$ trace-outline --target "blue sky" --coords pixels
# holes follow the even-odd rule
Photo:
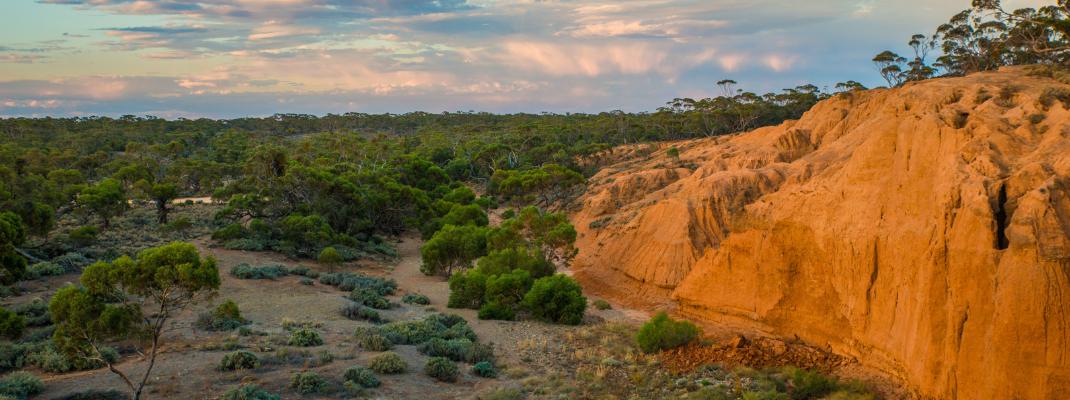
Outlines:
[[[717,94],[716,80],[734,78],[747,90],[763,92],[808,83],[827,86],[850,79],[877,86],[880,81],[869,59],[884,48],[905,52],[910,33],[927,33],[969,4],[969,0],[664,0],[636,1],[345,0],[3,0],[0,9],[0,116],[154,115],[169,118],[264,116],[277,113],[405,112],[409,111],[580,112],[653,110],[675,97],[703,97]],[[1021,0],[1007,2],[1011,7],[1049,5],[1055,1]]]

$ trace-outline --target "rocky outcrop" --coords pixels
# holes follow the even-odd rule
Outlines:
[[[635,304],[675,303],[679,314],[720,325],[790,337],[848,356],[898,377],[921,397],[961,399],[1003,398],[1038,399],[1062,398],[1070,394],[1070,110],[1070,86],[1013,69],[958,78],[932,80],[899,88],[841,94],[814,107],[802,119],[734,136],[664,144],[658,152],[636,156],[608,167],[594,177],[573,218],[580,235],[574,273],[589,290]],[[679,148],[679,160],[664,154],[669,145]]]

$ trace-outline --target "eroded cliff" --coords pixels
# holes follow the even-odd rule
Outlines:
[[[733,136],[665,144],[646,156],[641,152],[594,175],[573,219],[580,233],[576,275],[589,290],[637,304],[674,301],[679,313],[699,320],[799,339],[857,358],[864,364],[892,373],[922,397],[967,399],[998,398],[1046,399],[1067,396],[1070,387],[1070,86],[1017,69],[958,78],[932,80],[896,89],[848,93],[820,103],[800,120]],[[680,149],[678,160],[665,153],[670,144]]]

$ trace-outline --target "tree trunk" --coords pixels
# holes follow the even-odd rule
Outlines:
[[[169,208],[165,201],[157,200],[156,204],[157,204],[158,223],[162,225],[168,223],[168,218]]]

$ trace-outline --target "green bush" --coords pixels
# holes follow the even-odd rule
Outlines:
[[[308,328],[300,328],[292,331],[288,343],[290,346],[310,347],[319,346],[325,344],[319,333],[312,329]]]
[[[611,304],[607,301],[602,299],[598,299],[593,301],[592,304],[596,309],[601,310],[608,310],[612,308]]]
[[[289,272],[286,267],[279,265],[253,266],[243,263],[236,266],[229,271],[231,275],[239,279],[276,279],[288,275]]]
[[[292,275],[301,276],[309,278],[314,279],[318,278],[320,276],[319,272],[312,270],[308,267],[304,266],[299,266],[291,269],[289,272]]]
[[[493,276],[488,276],[486,283],[486,291],[484,297],[484,304],[489,303],[497,303],[507,306],[512,306],[520,303],[525,295],[533,285],[533,280],[529,272],[525,270],[518,269],[508,272]]]
[[[402,297],[402,302],[407,304],[428,305],[430,304],[430,299],[426,296],[421,294],[415,293],[408,293]]]
[[[247,384],[239,387],[230,389],[223,394],[220,400],[281,400],[280,396],[269,392],[261,388],[255,384]]]
[[[231,300],[226,300],[210,312],[200,314],[195,324],[198,328],[211,331],[229,331],[240,327],[249,323],[241,315],[240,310],[237,304]]]
[[[22,336],[26,326],[26,322],[24,317],[13,312],[0,307],[0,336],[13,340]]]
[[[478,313],[478,318],[482,320],[503,320],[510,321],[515,319],[515,312],[511,306],[504,305],[498,302],[492,302],[494,301],[483,304]]]
[[[72,272],[77,270],[92,263],[92,261],[80,253],[70,252],[52,259],[51,262],[63,267],[68,271]]]
[[[348,291],[352,291],[358,288],[369,289],[374,291],[383,296],[394,294],[397,288],[397,284],[394,280],[368,276],[360,274],[344,272],[334,273],[321,274],[319,277],[320,283],[332,286],[336,286],[339,290]]]
[[[468,347],[463,360],[468,363],[490,362],[493,363],[496,361],[493,345],[488,343],[474,343]]]
[[[31,373],[22,371],[15,371],[0,379],[0,395],[5,395],[20,399],[25,399],[43,392],[45,387],[44,383],[36,376]]]
[[[474,375],[486,378],[496,378],[498,373],[496,369],[492,363],[486,361],[482,361],[475,364],[472,369],[472,372]]]
[[[30,266],[27,271],[27,277],[30,279],[37,279],[45,277],[64,275],[67,271],[66,268],[57,264],[50,262],[40,262]]]
[[[213,240],[222,241],[227,241],[245,238],[248,234],[247,230],[240,224],[236,223],[232,223],[214,231],[211,236]]]
[[[391,303],[375,290],[369,288],[359,287],[352,290],[348,297],[349,299],[358,304],[376,309],[389,309]]]
[[[379,329],[368,327],[358,327],[355,331],[354,336],[356,344],[363,349],[370,351],[385,351],[389,350],[393,347],[393,343],[385,336],[379,333]]]
[[[358,366],[354,366],[347,369],[344,373],[344,380],[352,382],[363,388],[372,388],[379,387],[381,383],[374,373],[374,372],[366,368]]]
[[[477,268],[486,275],[498,275],[508,273],[515,270],[528,271],[531,280],[553,275],[556,268],[545,256],[540,249],[523,246],[492,250],[484,257],[480,258],[477,264]]]
[[[329,382],[318,374],[313,371],[295,373],[292,377],[290,387],[293,388],[302,394],[322,394],[331,392],[331,386]]]
[[[695,340],[700,334],[698,327],[688,321],[675,321],[669,318],[666,313],[660,312],[640,328],[637,337],[637,341],[641,350],[647,353],[651,353],[683,346]]]
[[[270,246],[266,241],[255,239],[235,239],[226,241],[223,245],[224,248],[230,250],[253,251],[262,251],[267,250]]]
[[[834,391],[837,387],[837,379],[827,376],[815,371],[805,370],[796,368],[792,368],[788,370],[793,389],[791,395],[791,400],[801,400],[820,399]]]
[[[27,358],[28,356],[43,346],[33,343],[13,343],[9,341],[0,341],[0,372],[4,372],[23,368],[28,363]]]
[[[95,243],[100,230],[95,226],[83,226],[74,229],[69,232],[67,236],[69,241],[76,247],[85,247]]]
[[[224,355],[219,365],[219,370],[225,371],[244,370],[249,370],[258,368],[260,365],[259,359],[253,352],[242,350],[238,350]]]
[[[105,363],[94,359],[92,360],[80,357],[71,357],[58,351],[50,344],[41,348],[41,349],[26,356],[25,362],[38,367],[47,372],[56,373],[64,373],[72,371],[90,370],[104,367]],[[100,350],[104,359],[109,362],[114,363],[119,360],[119,355],[117,351],[112,348],[104,346]]]
[[[40,298],[36,298],[31,301],[14,306],[11,311],[24,318],[27,326],[32,326],[36,327],[52,325],[51,316],[48,309],[48,303]]]
[[[449,340],[438,338],[433,338],[417,346],[417,350],[422,354],[432,357],[444,357],[454,361],[463,361],[473,345],[473,342],[467,339],[453,339]]]
[[[455,382],[459,375],[459,370],[456,364],[448,359],[443,357],[432,357],[427,362],[424,369],[425,374],[442,382]]]
[[[302,277],[299,282],[303,285],[310,286],[314,285],[315,281],[311,278],[306,277]]]
[[[450,294],[447,303],[447,307],[452,308],[464,308],[477,309],[483,304],[486,288],[487,276],[478,269],[474,269],[463,273],[454,273],[449,279],[449,284]]]
[[[559,274],[552,276],[544,277],[535,281],[530,291],[525,295],[522,304],[537,319],[548,322],[570,325],[577,325],[581,323],[588,301],[583,297],[581,287],[572,279],[564,275]]]
[[[340,313],[347,318],[353,320],[364,320],[375,323],[381,323],[383,320],[378,311],[369,307],[356,303],[351,302],[343,306]]]
[[[385,352],[376,356],[370,360],[368,368],[377,373],[384,374],[397,374],[404,373],[408,368],[407,364],[397,353],[391,352]]]
[[[93,389],[85,391],[54,398],[51,400],[126,400],[131,399],[129,395],[123,392],[114,389],[108,390],[98,390]],[[247,398],[242,398],[239,400],[244,400]]]

